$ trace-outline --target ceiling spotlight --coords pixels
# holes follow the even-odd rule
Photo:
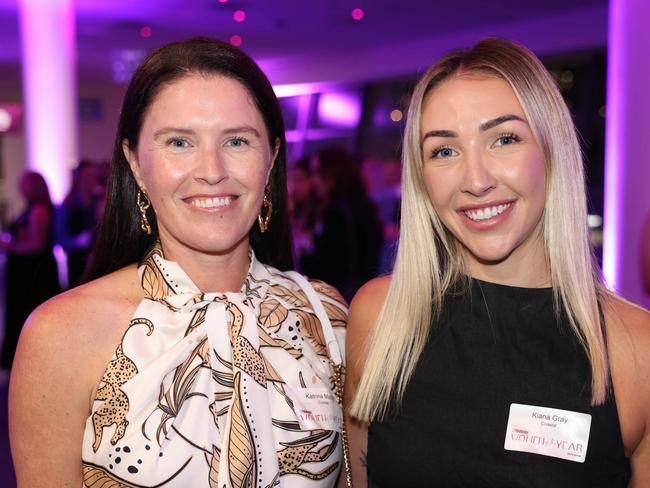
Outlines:
[[[233,14],[233,19],[237,22],[241,22],[245,21],[246,17],[246,13],[242,10],[236,10]]]
[[[147,38],[151,37],[152,33],[152,31],[151,27],[147,26],[142,26],[140,29],[139,33],[141,37],[146,39]]]
[[[402,120],[403,116],[403,115],[402,111],[398,109],[395,109],[390,112],[390,119],[394,122],[398,122]]]
[[[234,35],[230,37],[230,42],[233,46],[237,47],[241,46],[242,42],[242,37],[238,35]]]
[[[351,13],[352,18],[356,21],[360,21],[364,16],[365,15],[363,10],[360,8],[354,8]]]
[[[229,1],[227,0],[218,0],[220,4],[221,3],[226,3]]]

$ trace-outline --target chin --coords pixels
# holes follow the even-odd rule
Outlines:
[[[470,254],[475,260],[484,265],[499,264],[504,261],[513,253],[514,249],[510,247],[503,247],[499,246],[498,248],[486,249],[485,247],[478,249],[467,248]]]

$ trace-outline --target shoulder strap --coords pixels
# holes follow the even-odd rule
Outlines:
[[[320,321],[323,334],[325,338],[330,358],[335,365],[343,365],[343,360],[339,346],[335,337],[331,323],[320,298],[307,279],[302,275],[294,271],[285,272],[302,288],[310,302],[316,315]]]

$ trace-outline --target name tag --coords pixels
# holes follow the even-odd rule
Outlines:
[[[510,409],[504,447],[507,450],[533,453],[583,463],[586,456],[590,431],[591,415],[567,410],[518,404],[512,403]]]
[[[315,430],[319,429],[330,430],[341,432],[343,423],[342,410],[339,405],[334,394],[328,388],[292,388],[292,399],[294,403],[294,410],[297,416],[301,429],[306,430]]]

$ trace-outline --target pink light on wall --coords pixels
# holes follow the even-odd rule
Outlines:
[[[23,89],[25,100],[25,115],[28,167],[44,175],[55,203],[60,203],[68,192],[70,181],[70,170],[77,162],[76,97],[75,68],[76,64],[75,27],[75,14],[73,0],[19,0],[22,49]]]
[[[645,0],[609,0],[608,68],[607,77],[605,189],[603,248],[603,272],[609,285],[629,300],[650,307],[650,299],[642,289],[640,258],[640,241],[643,223],[650,214],[650,194],[647,189],[650,178],[650,147],[647,142],[650,125],[647,115],[650,110],[650,94],[647,88],[650,83],[650,66],[644,61],[647,56],[647,48],[650,44],[650,30],[646,29],[650,18],[650,3]]]
[[[338,127],[353,128],[359,124],[361,115],[361,101],[359,93],[349,92],[332,92],[330,93],[322,93],[319,100],[318,107],[318,114],[321,121]]]

